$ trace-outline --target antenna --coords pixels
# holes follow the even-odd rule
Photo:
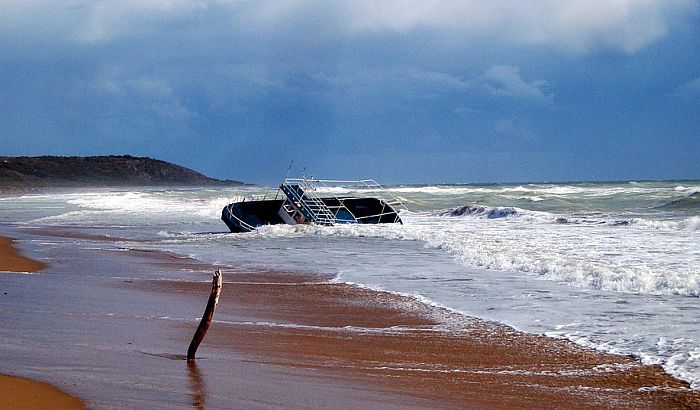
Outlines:
[[[292,167],[294,163],[294,161],[293,159],[290,163],[286,177],[288,178],[290,174]]]
[[[294,160],[292,160],[289,165],[287,173],[284,181],[283,182],[283,183],[288,179],[292,168],[294,163]],[[279,185],[275,195],[275,201],[276,199],[277,201],[280,190],[281,185]]]

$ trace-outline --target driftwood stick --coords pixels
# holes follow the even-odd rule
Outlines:
[[[209,327],[221,293],[222,283],[222,275],[220,270],[216,270],[213,276],[212,288],[205,311],[188,349],[187,356],[187,360],[190,361],[195,360],[196,351],[203,339]]]

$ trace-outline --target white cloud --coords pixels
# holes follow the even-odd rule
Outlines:
[[[330,33],[340,36],[350,36],[381,32],[404,33],[421,30],[447,33],[456,41],[493,40],[508,44],[524,44],[551,47],[575,54],[583,54],[602,49],[612,49],[632,53],[662,38],[676,25],[698,8],[698,0],[523,0],[515,2],[511,0],[335,0],[263,0],[255,1],[233,0],[68,0],[30,0],[18,1],[0,0],[0,32],[31,36],[42,35],[60,38],[60,34],[81,42],[96,43],[158,31],[160,23],[180,19],[196,22],[203,14],[228,15],[232,28],[269,33],[291,27],[302,30],[310,25],[314,27],[321,26]]]
[[[24,0],[20,1],[0,0],[0,33],[16,36],[23,36],[42,40],[57,41],[66,39],[83,43],[100,43],[124,37],[136,36],[157,29],[159,23],[178,18],[190,18],[195,12],[205,9],[212,2],[208,0],[70,0],[63,1],[45,0]]]
[[[677,96],[700,95],[700,77],[698,77],[682,85],[676,89],[673,95]]]
[[[265,14],[256,14],[273,25],[297,13],[319,13],[319,9],[334,9],[321,15],[334,14],[338,21],[338,26],[350,33],[360,33],[384,31],[403,33],[418,29],[424,29],[448,32],[465,41],[473,38],[494,39],[509,43],[529,44],[550,46],[576,54],[587,53],[604,47],[632,53],[662,38],[668,31],[688,14],[697,11],[698,0],[582,0],[572,1],[550,0],[524,0],[515,2],[511,0],[395,0],[387,1],[365,0],[343,0],[328,2],[309,0],[290,0],[282,2],[263,2]]]
[[[522,79],[518,67],[507,65],[493,65],[485,72],[481,78],[483,87],[490,95],[497,96],[502,96],[520,99],[524,99],[542,102],[552,101],[554,95],[546,93],[543,89],[546,85],[546,81],[538,80],[527,82]]]

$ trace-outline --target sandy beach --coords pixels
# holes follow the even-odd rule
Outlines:
[[[254,355],[256,361],[318,370],[326,377],[367,388],[383,389],[429,403],[429,407],[527,408],[589,408],[604,407],[627,408],[697,408],[700,404],[700,393],[687,390],[688,385],[668,377],[659,366],[643,366],[632,358],[605,354],[549,338],[520,333],[499,325],[465,317],[423,304],[411,298],[330,282],[331,277],[281,272],[260,272],[247,274],[233,273],[226,279],[219,309],[221,313],[237,317],[239,321],[214,323],[208,342],[209,346]],[[204,299],[208,285],[177,282],[149,284],[152,289]],[[188,325],[182,341],[194,330]]]
[[[13,409],[17,410],[30,409],[34,410],[45,409],[83,409],[85,408],[79,399],[67,395],[49,384],[18,377],[4,375],[0,375],[0,409]]]
[[[524,1],[385,0],[381,1],[103,0],[35,1],[6,0],[0,9],[0,176],[0,408],[85,408],[99,410],[190,410],[660,409],[700,409],[700,0]]]
[[[49,384],[23,378],[0,374],[0,409],[84,409],[81,400],[66,394]],[[0,237],[0,271],[15,272],[37,272],[45,268],[46,264],[22,256],[13,245],[13,238]]]
[[[44,263],[22,256],[13,245],[14,239],[0,236],[0,271],[19,272],[36,272],[42,270],[47,266]]]
[[[66,341],[67,354],[47,348],[46,368],[37,372],[48,376],[50,369],[72,363],[80,369],[61,376],[58,385],[73,383],[71,393],[84,397],[91,408],[181,407],[186,408],[377,408],[699,408],[700,393],[668,375],[658,366],[646,366],[629,357],[605,354],[564,341],[517,332],[505,326],[453,313],[409,297],[335,282],[333,275],[316,272],[294,272],[224,267],[224,287],[214,321],[198,353],[197,361],[188,365],[182,359],[210,291],[210,273],[218,267],[175,254],[144,250],[104,251],[96,247],[68,245],[49,254],[46,278],[54,271],[68,280],[88,279],[72,302],[88,306],[85,312],[53,316],[71,326],[88,326],[76,334],[33,336]],[[111,243],[115,238],[71,231],[30,232],[36,238]],[[20,379],[14,379],[12,386],[23,386],[18,397],[44,395],[43,390]],[[5,238],[2,253],[29,264],[17,254],[9,238]],[[191,312],[189,319],[174,319],[174,307]],[[81,401],[65,397],[79,409]],[[162,277],[156,281],[148,278],[154,272]],[[170,280],[165,276],[190,275]],[[33,275],[17,275],[20,281]],[[124,320],[129,327],[118,330]],[[128,314],[129,309],[142,314]]]

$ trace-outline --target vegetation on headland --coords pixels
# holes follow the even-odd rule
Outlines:
[[[66,157],[56,156],[22,157],[0,157],[0,187],[73,187],[118,186],[228,186],[244,185],[241,181],[215,179],[181,166],[152,158],[125,155],[117,156]]]

